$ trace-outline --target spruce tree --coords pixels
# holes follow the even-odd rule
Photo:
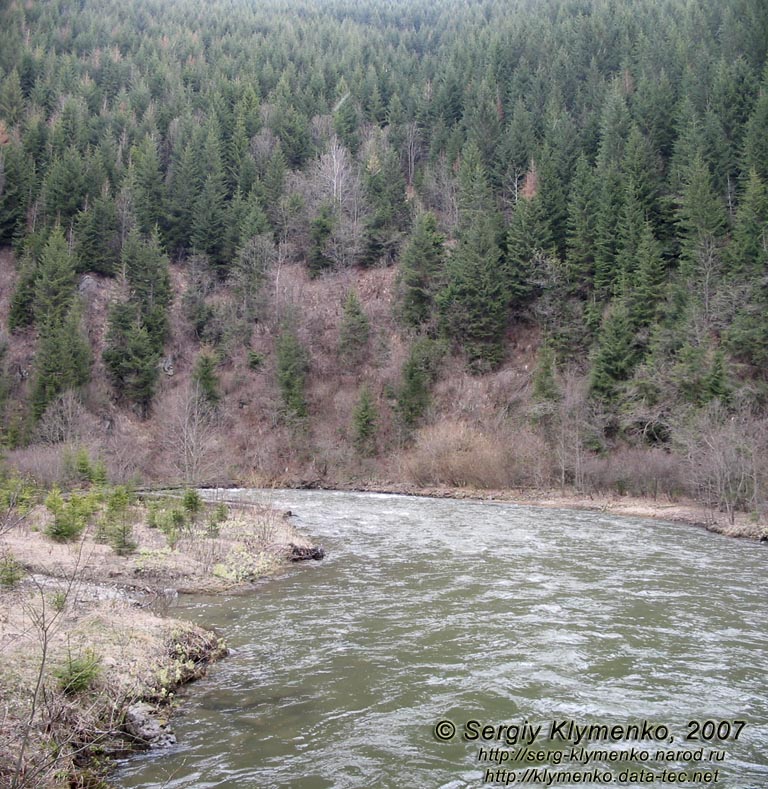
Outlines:
[[[310,244],[307,263],[310,275],[314,277],[332,268],[333,263],[327,252],[326,245],[332,234],[335,219],[333,206],[328,203],[323,203],[314,219],[310,222]]]
[[[0,145],[0,244],[9,244],[21,233],[24,227],[28,202],[28,189],[30,181],[34,176],[33,166],[31,161],[25,157],[22,146],[10,141],[8,145]]]
[[[726,225],[725,206],[712,188],[710,170],[701,156],[696,154],[686,175],[684,187],[677,212],[677,221],[681,242],[681,272],[688,278],[695,277],[697,270],[703,265],[707,265],[714,255],[718,257]]]
[[[730,274],[744,278],[749,278],[762,275],[768,265],[768,189],[753,168],[748,174],[747,181],[736,212],[731,242],[727,249],[726,253]]]
[[[219,382],[216,373],[217,359],[210,353],[201,353],[198,358],[193,375],[193,380],[197,383],[201,395],[206,402],[213,406],[217,406],[221,398],[219,391]]]
[[[359,366],[364,360],[368,347],[370,335],[370,323],[360,303],[358,296],[354,290],[350,290],[344,302],[342,319],[341,323],[338,349],[342,362],[348,366],[355,367]]]
[[[115,389],[120,397],[136,405],[142,415],[146,415],[149,410],[158,376],[160,359],[160,354],[149,331],[144,325],[136,308],[131,303],[114,306],[110,313],[105,347],[103,358],[109,376]]]
[[[72,302],[75,282],[75,270],[74,261],[69,252],[68,245],[62,229],[58,225],[51,233],[42,253],[37,269],[35,279],[33,309],[38,328],[43,328],[46,324],[57,325],[62,324]]]
[[[637,327],[648,327],[652,325],[661,312],[666,284],[666,267],[661,254],[660,245],[654,237],[650,221],[646,221],[643,225],[634,259],[635,260],[634,285],[629,300],[632,320]]]
[[[595,261],[597,190],[592,169],[585,155],[581,154],[576,163],[569,199],[568,208],[566,250],[566,270],[570,290],[584,297],[592,289],[595,270]]]
[[[156,141],[147,134],[131,151],[131,159],[135,174],[135,212],[139,228],[144,234],[148,235],[152,233],[156,227],[161,227],[165,217],[165,189],[161,172]]]
[[[76,244],[75,248],[79,271],[91,271],[109,276],[114,275],[117,269],[119,258],[118,217],[115,202],[107,193],[93,201],[88,210],[79,214],[75,229]]]
[[[367,385],[361,388],[360,394],[352,416],[353,435],[355,448],[362,455],[369,456],[375,454],[376,448],[376,438],[378,415],[370,390]]]
[[[437,229],[437,222],[434,214],[428,212],[421,215],[416,219],[410,241],[403,253],[400,264],[400,302],[399,313],[406,326],[417,327],[427,322],[433,313],[436,289],[445,264],[444,239]]]
[[[603,402],[609,403],[617,400],[620,384],[628,379],[637,361],[634,336],[635,332],[629,310],[623,300],[615,300],[610,307],[601,327],[596,351],[592,361],[590,375],[590,393]]]
[[[507,233],[504,267],[507,293],[513,310],[520,310],[527,302],[532,292],[532,283],[535,258],[555,254],[554,245],[549,224],[541,198],[537,193],[530,196],[521,195],[514,210]]]
[[[39,419],[53,400],[65,391],[77,389],[86,384],[90,376],[91,356],[89,346],[80,328],[81,318],[79,311],[75,305],[71,305],[66,315],[49,319],[41,330],[40,339],[35,361],[35,371],[31,398],[33,418]]]
[[[306,377],[309,370],[309,361],[307,353],[301,344],[295,329],[286,325],[281,330],[276,342],[277,370],[277,378],[282,400],[282,410],[284,418],[289,422],[305,418],[308,413],[308,407],[306,399]]]
[[[474,224],[463,233],[458,246],[449,260],[447,285],[438,296],[441,324],[445,332],[457,342],[468,357],[470,368],[477,373],[498,367],[503,357],[503,337],[506,326],[509,295],[496,236],[496,224],[493,217],[477,217]]]

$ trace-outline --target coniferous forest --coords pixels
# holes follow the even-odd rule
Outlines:
[[[257,4],[250,0],[10,0],[0,19],[0,400],[4,454],[15,468],[44,480],[64,480],[83,447],[116,480],[335,484],[373,479],[475,487],[567,487],[651,496],[693,496],[718,510],[762,512],[768,498],[768,19],[762,0],[282,0]]]

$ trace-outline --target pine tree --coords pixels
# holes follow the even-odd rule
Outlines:
[[[760,92],[752,113],[747,123],[744,138],[744,149],[745,169],[754,169],[763,183],[768,184],[768,136],[765,131],[768,127],[768,67]]]
[[[596,352],[592,362],[590,374],[590,388],[591,394],[604,402],[609,403],[617,400],[620,383],[628,379],[636,361],[636,351],[634,341],[634,331],[629,310],[623,301],[617,300],[611,305],[601,328]]]
[[[333,260],[328,256],[326,247],[333,231],[334,221],[334,214],[333,205],[324,202],[320,207],[317,216],[310,222],[310,244],[307,261],[310,276],[317,276],[333,267]]]
[[[60,326],[70,308],[74,294],[75,276],[75,268],[73,259],[69,252],[68,244],[61,228],[57,226],[51,233],[45,246],[38,265],[35,280],[33,309],[37,326],[41,328],[48,324]]]
[[[114,306],[110,313],[105,348],[103,358],[108,374],[119,396],[136,405],[142,415],[146,415],[151,403],[158,375],[160,354],[148,329],[144,326],[136,308],[129,303]]]
[[[686,176],[684,188],[677,212],[677,222],[681,239],[681,270],[686,278],[691,278],[702,265],[708,265],[710,260],[718,255],[726,225],[725,207],[712,189],[710,170],[700,155],[696,155]]]
[[[417,327],[427,322],[433,313],[436,288],[445,264],[444,239],[437,229],[437,222],[434,214],[428,212],[417,216],[410,241],[403,253],[400,264],[400,306],[399,311],[403,321],[408,326]]]
[[[24,228],[28,199],[28,189],[31,179],[34,175],[32,163],[25,157],[22,147],[12,142],[6,145],[0,145],[0,244],[8,244],[15,240]]]
[[[143,327],[148,332],[156,352],[161,352],[167,330],[167,310],[171,297],[171,291],[168,259],[162,252],[158,235],[154,232],[149,239],[144,239],[135,228],[127,238],[122,251],[122,264],[130,290],[130,302],[136,309]]]
[[[362,363],[367,352],[370,335],[370,323],[354,290],[350,290],[344,302],[342,319],[341,323],[338,349],[341,359],[347,366],[356,367]]]
[[[25,101],[18,70],[14,67],[5,78],[0,86],[0,117],[10,126],[14,126],[21,120],[25,105]]]
[[[556,361],[554,352],[550,344],[544,342],[539,351],[536,368],[533,378],[533,399],[538,402],[554,402],[560,400],[561,394],[556,381]]]
[[[595,274],[596,215],[597,193],[593,172],[586,157],[582,154],[577,161],[569,199],[567,227],[567,243],[566,268],[570,288],[584,297],[592,287]]]
[[[414,428],[426,413],[430,403],[430,388],[437,374],[437,369],[440,359],[440,350],[436,343],[428,338],[420,338],[411,346],[408,357],[402,368],[401,379],[401,384],[397,393],[397,411],[401,424],[408,430]]]
[[[193,375],[193,379],[198,386],[201,395],[207,403],[213,406],[217,406],[221,398],[219,391],[219,382],[216,373],[217,359],[210,353],[201,353],[198,358]]]
[[[397,158],[391,149],[387,148],[380,153],[376,152],[372,155],[367,164],[364,182],[366,194],[372,210],[366,224],[366,249],[364,255],[364,262],[370,265],[380,262],[391,263],[394,259],[398,244],[405,229],[409,216],[409,209],[405,200],[406,186]]]
[[[139,228],[145,235],[151,234],[156,227],[162,227],[165,215],[165,191],[155,139],[147,135],[131,151],[131,158],[135,173],[135,212]]]
[[[625,183],[624,198],[617,228],[618,236],[616,263],[617,277],[618,281],[626,286],[635,276],[636,260],[640,242],[646,222],[648,221],[647,214],[638,198],[637,190],[633,180],[629,177]]]
[[[39,419],[53,400],[65,391],[77,389],[88,382],[90,375],[91,356],[89,346],[80,329],[81,318],[78,310],[73,304],[65,316],[52,318],[47,321],[42,329],[35,361],[35,373],[31,398],[33,418]]]
[[[634,287],[629,297],[631,318],[634,324],[639,327],[649,327],[654,323],[662,307],[666,281],[666,271],[659,244],[654,237],[651,223],[647,220],[643,226],[634,259]]]
[[[306,399],[306,378],[309,368],[309,362],[307,354],[300,342],[295,330],[289,326],[283,326],[276,342],[277,368],[277,377],[282,399],[282,409],[285,420],[292,421],[305,418],[308,413],[308,407]]]
[[[8,327],[11,332],[32,325],[35,318],[35,285],[38,271],[36,262],[32,254],[26,253],[20,262],[18,280],[11,300],[8,321]]]
[[[748,175],[746,184],[737,209],[733,229],[732,239],[726,254],[730,271],[732,274],[742,277],[760,276],[768,266],[768,190],[758,175],[756,169],[751,169]]]
[[[187,251],[191,245],[194,206],[202,188],[203,176],[201,170],[200,153],[190,141],[175,155],[169,183],[167,201],[167,238],[169,252]]]
[[[518,200],[508,228],[506,243],[506,252],[504,264],[507,291],[513,310],[519,310],[526,304],[532,292],[532,275],[536,258],[554,254],[554,244],[544,206],[538,194],[527,195],[523,193]]]
[[[93,201],[87,211],[82,212],[78,215],[75,231],[76,244],[75,248],[79,271],[91,271],[110,276],[116,274],[119,258],[119,248],[117,208],[114,201],[107,193]]]
[[[50,222],[57,221],[68,228],[70,224],[83,206],[87,195],[87,183],[84,162],[79,152],[75,149],[70,147],[52,162],[46,174],[42,192],[46,215]]]
[[[496,224],[493,217],[477,217],[473,226],[465,230],[448,265],[448,283],[438,296],[441,324],[448,335],[458,342],[468,357],[471,369],[480,372],[497,367],[503,358],[503,337],[506,326],[509,297],[501,261],[501,251],[496,240]]]
[[[376,438],[378,415],[368,386],[363,386],[353,413],[352,421],[353,425],[354,444],[359,454],[367,456],[374,455],[376,450]]]

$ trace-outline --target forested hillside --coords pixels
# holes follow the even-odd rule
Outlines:
[[[607,488],[652,495],[692,494],[719,508],[762,510],[768,478],[768,15],[760,0],[280,0],[77,0],[11,1],[0,19],[0,204],[3,442],[12,465],[46,479],[76,474],[78,452],[102,461],[114,478],[203,481],[405,479],[423,484]]]

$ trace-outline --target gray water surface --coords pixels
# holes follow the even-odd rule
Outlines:
[[[327,549],[327,559],[297,567],[245,597],[192,599],[173,613],[222,630],[234,652],[189,691],[175,723],[180,745],[168,752],[136,756],[121,765],[113,781],[120,787],[236,787],[255,788],[470,787],[529,784],[546,787],[546,776],[524,770],[572,771],[553,786],[604,786],[606,774],[614,786],[680,786],[678,774],[685,773],[688,786],[715,786],[721,789],[768,788],[768,613],[765,578],[768,550],[759,544],[723,538],[691,527],[585,512],[371,494],[292,491],[241,491],[239,495],[295,511],[298,525]],[[626,727],[643,721],[669,727],[667,740],[586,741],[586,752],[647,750],[648,760],[582,764],[572,761],[574,743],[546,737],[553,722]],[[471,720],[490,726],[526,724],[543,728],[527,753],[502,739],[464,741],[464,726]],[[685,741],[695,731],[688,721],[714,721],[725,739]],[[493,747],[528,760],[543,752],[545,761],[487,762]],[[457,726],[457,736],[443,743],[434,736],[434,726],[445,719]],[[701,757],[655,760],[659,749],[699,750]],[[604,779],[595,782],[588,773],[598,768]],[[717,781],[698,775],[716,769]],[[736,721],[746,721],[735,742]]]

